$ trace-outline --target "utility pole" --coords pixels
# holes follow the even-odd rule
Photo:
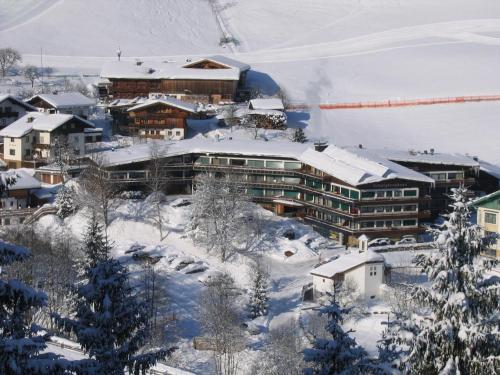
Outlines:
[[[42,95],[44,92],[44,84],[43,77],[44,73],[43,68],[43,58],[42,47],[40,47],[40,67],[41,79]]]

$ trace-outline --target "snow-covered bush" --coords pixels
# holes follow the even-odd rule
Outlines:
[[[75,212],[77,208],[76,197],[76,189],[72,186],[66,185],[62,185],[58,191],[56,197],[55,201],[55,205],[58,209],[57,214],[61,219],[63,219],[69,216]]]

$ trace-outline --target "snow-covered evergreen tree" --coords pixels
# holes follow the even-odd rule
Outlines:
[[[40,328],[30,323],[31,314],[45,305],[47,298],[45,293],[35,290],[17,280],[6,280],[2,278],[1,268],[17,262],[26,260],[30,255],[29,251],[21,247],[5,243],[0,241],[0,374],[11,375],[34,374],[63,374],[69,363],[50,353],[40,354],[46,347],[47,335],[40,334]]]
[[[325,328],[331,335],[332,339],[316,338],[312,347],[304,350],[304,358],[306,362],[312,363],[312,369],[307,370],[320,375],[359,373],[360,366],[367,355],[363,348],[359,347],[354,339],[349,335],[352,331],[344,331],[341,325],[344,319],[343,316],[349,312],[349,309],[340,307],[333,296],[330,301],[330,304],[321,308],[319,312],[320,315],[327,315],[329,320]]]
[[[418,256],[417,263],[429,277],[431,287],[417,286],[412,289],[411,298],[427,306],[430,312],[426,317],[414,317],[403,323],[400,341],[409,347],[408,354],[404,360],[404,371],[415,374],[496,374],[500,366],[499,301],[500,282],[498,278],[485,276],[494,263],[479,257],[483,244],[478,226],[470,224],[470,215],[466,188],[459,188],[452,191],[452,211],[447,217],[442,229],[436,233],[436,240],[440,251],[430,256]]]
[[[168,354],[167,350],[138,354],[145,341],[147,317],[144,306],[138,302],[132,288],[129,284],[127,269],[118,261],[109,257],[109,248],[101,227],[97,222],[96,215],[92,215],[84,239],[87,262],[84,268],[82,282],[76,286],[76,297],[74,318],[63,318],[59,316],[54,317],[60,327],[74,334],[82,347],[91,360],[81,360],[80,365],[86,372],[90,369],[96,373],[109,374],[125,374],[125,369],[135,374],[146,370]]]
[[[57,214],[61,219],[63,219],[69,216],[75,212],[76,208],[76,204],[75,200],[76,192],[73,187],[66,184],[61,186],[56,196],[55,205],[58,209]]]
[[[293,136],[293,142],[304,143],[307,141],[307,138],[303,130],[304,129],[299,128],[295,130]]]
[[[253,275],[252,276],[252,281],[250,295],[249,305],[250,315],[253,319],[259,316],[263,316],[267,315],[268,311],[268,275],[263,266],[260,262],[257,262],[256,266],[252,268]]]

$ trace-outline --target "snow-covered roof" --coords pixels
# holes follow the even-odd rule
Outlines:
[[[479,160],[480,170],[496,178],[500,179],[500,166],[492,164],[488,162],[481,160]]]
[[[151,106],[157,104],[163,104],[174,107],[193,113],[197,112],[197,105],[176,99],[177,98],[163,97],[165,98],[152,99],[148,99],[143,102],[128,109],[128,111],[134,111],[143,108]]]
[[[159,145],[165,145],[165,156],[171,156],[192,153],[210,153],[295,159],[312,166],[351,185],[355,186],[392,179],[403,179],[431,183],[435,181],[424,175],[375,155],[358,155],[350,151],[331,145],[322,152],[317,151],[309,145],[291,142],[273,141],[269,142],[253,140],[224,140],[218,141],[199,138],[176,141],[158,141]],[[104,156],[107,161],[107,166],[114,166],[149,160],[150,156],[150,144],[139,144],[113,151],[104,152]]]
[[[254,99],[250,100],[250,106],[252,109],[259,110],[259,109],[266,110],[279,110],[283,111],[284,110],[284,106],[282,100],[279,98],[263,98],[259,99]]]
[[[13,190],[32,189],[36,189],[41,188],[41,182],[22,169],[16,170],[9,170],[9,172],[14,173],[17,177],[15,184],[10,186],[8,190],[12,191]]]
[[[430,164],[451,165],[474,167],[479,167],[479,163],[466,155],[456,154],[439,153],[433,152],[434,153],[426,152],[412,151],[382,149],[378,150],[372,150],[372,152],[392,161],[403,162],[413,162]]]
[[[211,56],[194,61],[145,61],[139,64],[135,61],[109,61],[104,64],[101,71],[101,78],[144,79],[186,79],[209,80],[239,80],[240,73],[249,69],[249,65],[240,62],[224,56]],[[213,61],[228,67],[221,69],[205,69],[185,67],[205,60]]]
[[[296,159],[298,155],[309,147],[306,145],[289,142],[275,141],[271,142],[247,140],[224,140],[218,141],[210,139],[198,138],[193,138],[180,141],[156,141],[160,149],[164,149],[165,156],[172,156],[193,153],[197,153],[208,154],[213,153],[250,156],[255,156]],[[150,153],[151,143],[143,143],[111,151],[103,152],[106,166],[114,166],[150,160]]]
[[[363,149],[348,148],[344,149],[330,144],[323,152],[318,152],[313,149],[309,149],[305,153],[301,155],[301,160],[326,173],[355,186],[387,180],[396,179],[411,180],[434,184],[434,180],[422,174],[371,153]]]
[[[384,257],[370,250],[363,252],[354,251],[350,253],[343,255],[336,259],[320,266],[312,270],[310,273],[321,277],[329,278],[333,278],[336,274],[343,273],[364,264],[371,263],[384,263]]]
[[[23,107],[29,111],[37,111],[37,108],[27,103],[26,103],[20,99],[19,99],[14,96],[7,94],[5,95],[0,95],[0,104],[5,101],[8,100],[10,100]]]
[[[80,121],[91,127],[95,127],[92,123],[77,116],[68,114],[52,114],[37,112],[30,112],[16,121],[6,127],[0,131],[0,136],[7,137],[13,137],[17,138],[22,137],[33,130],[44,131],[50,132],[74,118],[76,118]],[[30,123],[30,118],[32,119]]]
[[[79,92],[60,92],[62,93],[50,94],[39,94],[34,96],[27,100],[29,102],[36,98],[40,98],[42,100],[48,103],[52,106],[57,109],[61,108],[79,107],[86,106],[92,106],[96,104],[94,100],[87,97]]]

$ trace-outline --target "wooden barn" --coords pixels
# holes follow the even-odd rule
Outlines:
[[[159,139],[168,139],[177,140],[184,139],[187,133],[187,119],[197,113],[197,106],[190,103],[185,102],[172,98],[164,97],[156,99],[149,99],[139,104],[128,109],[128,123],[120,127],[120,132],[131,135],[137,135],[141,137]]]
[[[245,87],[246,75],[251,66],[224,56],[212,56],[193,61],[189,59],[182,61],[149,61],[145,62],[139,61],[113,61],[105,64],[101,72],[101,81],[100,94],[108,99],[122,99],[140,97],[147,97],[152,93],[167,94],[183,101],[207,103],[218,103],[222,101],[233,101],[237,99],[238,90]]]

